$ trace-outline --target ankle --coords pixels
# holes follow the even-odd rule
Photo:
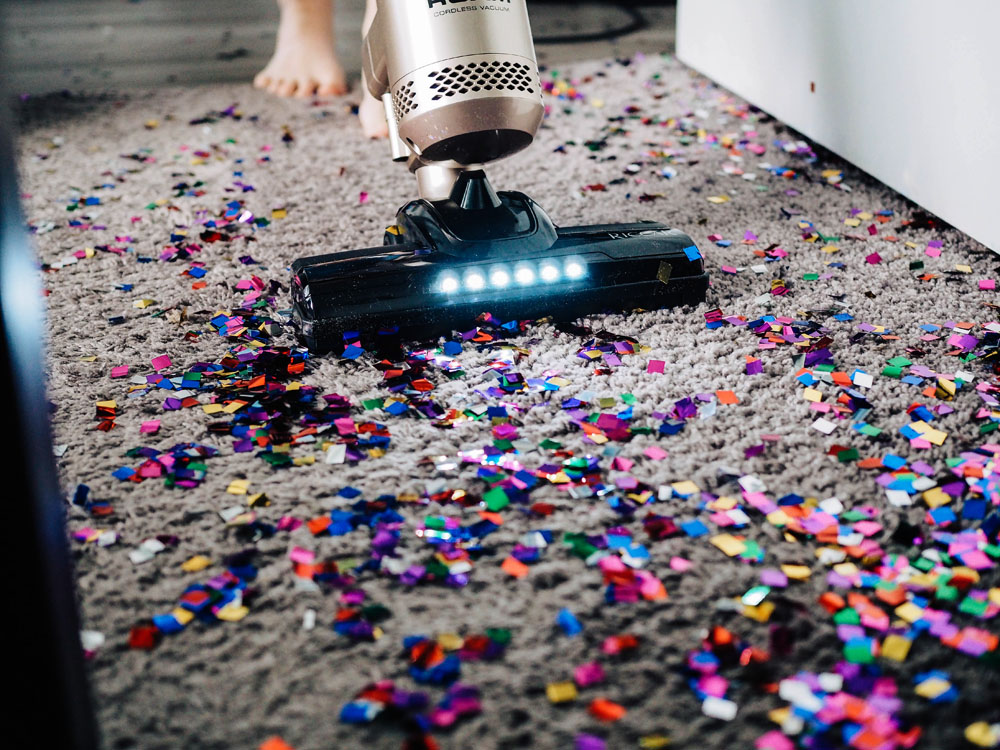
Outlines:
[[[282,26],[292,25],[299,31],[332,33],[333,13],[333,0],[277,0]]]

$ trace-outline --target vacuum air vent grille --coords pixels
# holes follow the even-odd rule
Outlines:
[[[407,114],[419,106],[415,99],[414,81],[411,79],[394,91],[392,99],[395,116],[398,122]]]
[[[530,94],[536,93],[536,74],[531,65],[510,61],[487,61],[462,63],[429,72],[427,76],[431,81],[429,88],[434,92],[431,99],[435,101],[472,92],[499,90],[521,91]]]

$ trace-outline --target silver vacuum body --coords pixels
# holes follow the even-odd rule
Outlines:
[[[377,14],[364,41],[363,60],[366,83],[372,94],[385,101],[395,159],[409,159],[413,170],[432,165],[456,169],[487,163],[520,151],[531,143],[545,113],[525,0],[377,0]]]

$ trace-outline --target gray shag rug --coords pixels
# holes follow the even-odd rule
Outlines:
[[[945,460],[990,441],[976,385],[991,382],[987,365],[955,356],[950,325],[967,320],[978,338],[995,316],[995,292],[978,288],[998,271],[995,257],[984,247],[667,57],[575,64],[543,78],[578,95],[545,95],[549,116],[532,148],[489,169],[496,187],[528,192],[562,225],[655,219],[690,232],[706,257],[713,285],[700,306],[581,320],[592,333],[540,321],[513,332],[490,328],[493,343],[461,342],[461,352],[409,373],[435,387],[391,389],[376,353],[308,359],[297,373],[293,328],[287,324],[289,265],[297,257],[378,244],[397,207],[416,195],[413,181],[378,142],[364,141],[346,99],[307,103],[278,100],[243,85],[47,97],[22,103],[20,149],[25,212],[44,269],[54,430],[98,716],[106,748],[254,748],[276,735],[298,750],[335,747],[399,748],[414,726],[396,711],[359,726],[339,721],[341,709],[373,680],[394,680],[397,689],[426,691],[433,708],[447,689],[414,681],[404,637],[477,634],[509,628],[511,641],[496,659],[461,652],[461,684],[479,688],[482,710],[430,735],[443,747],[625,748],[669,736],[672,747],[753,747],[758,737],[781,729],[767,714],[788,704],[775,685],[801,671],[830,672],[845,658],[835,623],[816,599],[828,590],[829,561],[816,553],[838,541],[780,530],[742,497],[735,476],[773,500],[791,494],[841,513],[842,534],[868,512],[880,526],[867,539],[911,559],[933,545],[919,492],[897,507],[860,461],[892,454],[928,464],[939,483],[948,476]],[[925,634],[914,639],[907,660],[874,659],[898,688],[898,706],[844,667],[848,687],[905,728],[923,726],[919,748],[961,747],[967,724],[1000,721],[996,669]],[[738,712],[731,722],[705,715],[684,667],[710,627],[720,625],[770,657],[764,663],[720,668]],[[669,597],[611,604],[592,547],[564,535],[582,532],[599,548],[627,536]],[[442,583],[445,570],[418,531],[431,515],[475,524],[484,494],[504,523],[471,549],[471,571]],[[815,410],[796,376],[805,363],[822,378],[823,354],[803,363],[804,348],[824,337],[837,371],[871,373],[873,382],[826,415]],[[172,634],[152,632],[149,617],[167,631],[184,590],[212,579],[227,591],[228,605]],[[126,478],[149,456],[190,442],[219,452],[172,477]],[[787,340],[766,349],[745,325],[706,326],[706,313],[718,308],[727,317],[785,316]],[[732,603],[782,563],[808,566],[811,578],[769,591],[762,611]],[[592,660],[602,663],[607,678],[566,703],[550,703],[546,690]],[[529,491],[487,492],[505,469],[473,461],[484,448],[524,467],[538,483]],[[901,432],[913,403],[927,404],[947,440],[919,450]],[[957,703],[932,703],[914,693],[915,674],[945,669],[958,692]],[[651,539],[642,522],[649,513],[705,524],[710,534]],[[759,543],[764,560],[753,563],[725,554],[708,540],[727,531]],[[360,589],[369,608],[353,639],[332,629],[338,610],[356,608]],[[735,498],[748,515],[726,530],[712,520],[715,495]],[[266,370],[271,384],[303,383],[256,408],[251,378]],[[921,393],[936,380],[926,372],[967,378],[952,401]],[[377,528],[376,508],[358,502],[400,497],[398,526]],[[606,698],[627,711],[618,722],[600,722],[590,712],[593,699]],[[553,532],[537,561],[517,545],[538,529]],[[618,656],[601,650],[608,636],[637,635],[638,647]],[[882,372],[899,355],[919,367],[909,383]],[[334,413],[351,419],[320,434],[291,436]],[[555,474],[570,455],[595,458],[588,472]],[[570,638],[556,622],[563,607],[575,614],[584,632]],[[579,350],[617,341],[619,357],[585,359]],[[255,335],[217,327],[236,314],[264,330]],[[515,551],[528,559],[526,576],[512,577],[501,565]],[[813,747],[852,746],[839,725]],[[990,620],[956,611],[954,623],[997,630]],[[349,420],[390,434],[388,446],[376,445]],[[597,412],[607,414],[595,443],[581,427]],[[408,585],[400,570],[430,562],[419,585]],[[298,525],[332,515],[337,536]],[[819,381],[824,404],[837,404],[841,385]],[[991,566],[972,587],[984,591],[997,582]],[[859,417],[882,432],[869,436],[851,427]],[[948,530],[977,529],[981,521],[960,518]],[[660,490],[690,479],[699,492]],[[762,373],[747,375],[747,356],[761,359]],[[243,393],[237,410],[208,413]],[[876,569],[878,554],[847,561]],[[823,415],[832,425],[829,436],[812,426]],[[738,403],[721,403],[717,391],[733,391]],[[394,395],[408,408],[385,410]],[[944,326],[931,341],[924,324]],[[799,742],[820,730],[807,722]]]

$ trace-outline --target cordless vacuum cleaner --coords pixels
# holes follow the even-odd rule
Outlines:
[[[520,151],[530,145],[545,113],[525,0],[377,0],[377,13],[363,43],[363,73],[368,90],[385,104],[393,160],[407,163],[417,182],[420,198],[404,205],[386,231],[383,246],[304,258],[292,263],[294,306],[306,344],[315,353],[341,348],[346,335],[392,329],[423,336],[447,334],[487,311],[502,320],[550,317],[569,321],[588,313],[697,303],[703,299],[709,281],[699,250],[688,235],[656,222],[558,227],[531,198],[517,191],[494,191],[481,166]]]

